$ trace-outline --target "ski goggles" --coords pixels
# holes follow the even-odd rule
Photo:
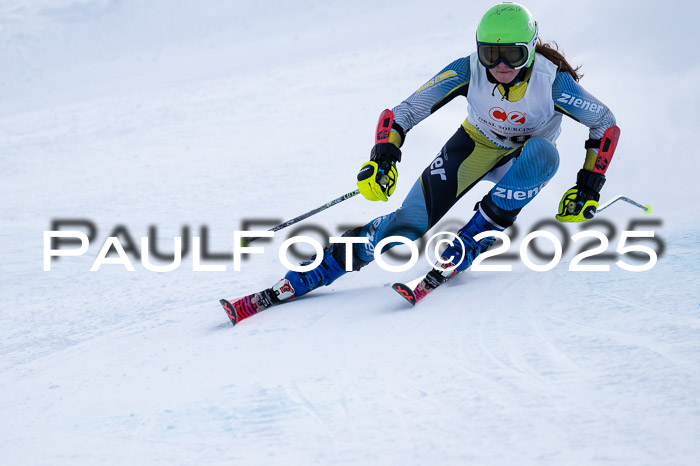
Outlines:
[[[477,46],[478,57],[481,64],[488,69],[493,68],[502,62],[512,69],[519,69],[525,66],[529,59],[530,53],[530,49],[526,43],[506,44],[478,43]]]

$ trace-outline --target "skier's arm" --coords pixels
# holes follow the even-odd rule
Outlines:
[[[403,145],[406,133],[414,126],[458,95],[466,95],[470,76],[469,63],[469,58],[461,58],[451,63],[401,103],[393,109],[394,119],[389,137],[386,142],[378,142],[372,149],[370,156],[370,162],[365,163],[358,174],[357,179],[358,188],[363,196],[369,200],[375,201],[379,200],[387,201],[389,196],[394,192],[398,175],[396,165],[401,159],[401,152],[399,148]],[[389,184],[385,186],[381,184],[380,170],[388,176]]]
[[[403,143],[407,132],[420,122],[459,95],[466,96],[470,79],[470,60],[468,56],[453,61],[392,110],[395,116],[393,129],[389,141],[400,147]]]
[[[552,88],[552,96],[556,110],[585,125],[589,128],[589,139],[586,143],[586,158],[583,168],[589,171],[593,171],[601,140],[606,130],[616,125],[615,117],[608,107],[588,92],[567,73],[563,72],[558,72]]]
[[[589,127],[589,138],[585,143],[586,155],[583,167],[577,174],[576,185],[567,191],[563,196],[560,202],[556,218],[563,222],[580,222],[593,218],[598,206],[599,194],[605,182],[605,171],[615,149],[619,133],[614,116],[608,107],[590,94],[567,73],[558,72],[553,85],[552,96],[556,110]]]

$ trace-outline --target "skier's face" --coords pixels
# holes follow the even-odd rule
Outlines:
[[[513,69],[509,67],[504,63],[500,62],[492,69],[488,70],[496,80],[500,83],[506,84],[511,82],[517,76],[520,71],[519,69]]]

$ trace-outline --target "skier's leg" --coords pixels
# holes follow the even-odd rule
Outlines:
[[[531,138],[508,164],[490,173],[490,177],[498,179],[497,183],[483,198],[470,221],[459,230],[459,237],[464,242],[465,250],[456,242],[442,253],[443,259],[451,259],[454,264],[462,260],[456,271],[462,271],[469,267],[477,255],[484,251],[495,241],[495,237],[488,237],[476,243],[473,238],[479,233],[490,230],[502,231],[513,224],[521,209],[533,199],[556,173],[559,163],[558,151],[550,141],[540,138]]]
[[[302,296],[323,285],[328,285],[347,272],[345,268],[346,253],[344,243],[334,243],[325,249],[321,264],[313,270],[305,272],[289,271],[284,278],[268,289],[232,301],[220,300],[234,326],[240,321],[270,307],[295,297]],[[375,235],[375,245],[379,240],[378,235],[388,236],[401,234],[413,238],[419,238],[428,229],[428,218],[421,186],[421,180],[418,179],[401,206],[396,212],[376,219],[364,226],[347,231],[343,236],[359,237],[366,233]],[[354,245],[352,260],[353,270],[358,270],[373,260],[373,254],[361,255],[360,252],[365,250]]]
[[[367,224],[361,231],[360,236],[366,236],[370,242],[353,246],[359,259],[365,263],[373,261],[375,247],[383,239],[390,236],[401,236],[414,240],[419,238],[442,219],[461,197],[508,154],[513,151],[495,149],[477,144],[461,126],[457,131],[446,143],[435,158],[425,169],[412,188],[401,209],[394,213],[375,219]],[[395,246],[401,243],[390,243],[384,248],[383,252]]]
[[[390,236],[402,236],[412,240],[419,238],[428,230],[428,215],[420,177],[414,184],[402,205],[398,210],[389,214],[376,218],[368,223],[357,232],[358,237],[366,236],[369,241],[365,244],[356,244],[353,248],[357,270],[363,266],[374,260],[374,251],[377,244],[383,239]],[[390,243],[385,249],[389,249],[399,243]]]
[[[533,138],[520,149],[513,151],[494,150],[475,143],[461,127],[414,185],[400,209],[394,213],[374,220],[364,227],[346,232],[349,237],[374,232],[370,241],[373,247],[383,238],[392,235],[402,235],[414,239],[420,237],[431,227],[477,182],[486,176],[498,182],[479,204],[478,210],[466,226],[460,230],[460,237],[477,245],[467,249],[480,252],[493,243],[475,244],[472,236],[489,229],[502,230],[511,225],[519,212],[542,188],[555,173],[559,162],[558,153],[552,144],[546,140]],[[234,324],[260,311],[296,296],[300,296],[321,285],[327,285],[345,273],[345,250],[343,244],[332,244],[324,253],[322,264],[310,272],[290,272],[273,287],[232,301],[222,300],[222,304]],[[358,270],[374,258],[362,245],[354,245],[353,270]],[[464,258],[462,270],[469,266],[475,255],[470,259]],[[456,259],[461,258],[462,251],[453,250]],[[436,280],[445,280],[439,273]],[[439,158],[444,165],[437,167]]]
[[[373,260],[374,245],[383,237],[395,235],[400,235],[413,239],[420,237],[427,229],[427,214],[421,190],[420,179],[414,185],[400,208],[395,212],[375,219],[364,226],[349,230],[342,235],[356,237],[367,236],[371,242],[367,244],[358,244],[353,246],[352,263],[352,270],[356,272]],[[334,243],[325,249],[323,259],[320,265],[311,271],[305,272],[289,271],[285,276],[293,289],[295,298],[301,296],[318,287],[328,285],[346,273],[346,245],[342,243]],[[369,247],[371,252],[365,252]]]
[[[345,236],[366,236],[369,243],[353,245],[353,270],[358,270],[373,260],[375,247],[383,239],[390,236],[402,236],[412,240],[419,238],[430,228],[435,225],[460,198],[508,154],[514,152],[507,150],[495,150],[476,144],[462,126],[449,140],[415,183],[401,206],[397,211],[373,220],[361,228],[348,231]],[[326,248],[321,264],[310,272],[288,272],[285,277],[293,289],[293,297],[301,296],[320,286],[328,285],[346,273],[345,266],[345,244],[336,243]],[[385,247],[385,251],[400,243],[391,243]]]

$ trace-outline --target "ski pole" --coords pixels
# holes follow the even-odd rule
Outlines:
[[[621,200],[626,202],[639,208],[643,210],[645,214],[650,214],[652,211],[652,205],[648,204],[643,205],[632,200],[622,195],[617,195],[602,205],[597,209],[597,212],[600,212],[607,208],[614,203]]]
[[[361,190],[357,189],[333,200],[319,207],[287,221],[268,230],[273,232],[287,227],[318,213],[359,194]],[[391,110],[387,109],[381,113],[377,126],[375,134],[375,144],[384,142],[388,142],[394,118],[394,114]],[[254,237],[250,238],[241,238],[241,246],[245,247],[250,243],[262,237]],[[380,180],[380,184],[385,185],[389,183],[389,179],[385,174]]]
[[[307,212],[274,227],[268,230],[274,232],[287,227],[307,218],[331,207],[341,202],[351,198],[359,194],[360,193],[359,189],[356,190],[343,195],[317,208]],[[261,238],[262,237],[253,237],[249,238],[241,238],[241,244],[244,248],[248,244]]]

